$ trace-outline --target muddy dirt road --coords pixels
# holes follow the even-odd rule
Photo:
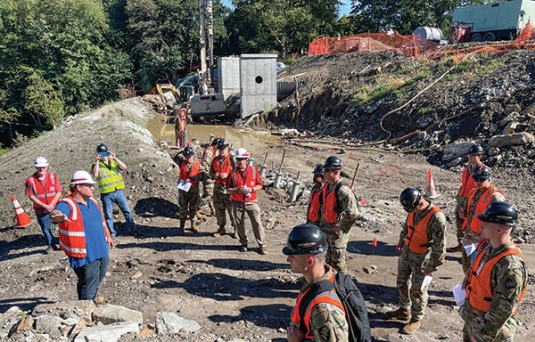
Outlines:
[[[108,302],[143,312],[144,325],[153,330],[156,311],[168,311],[198,322],[202,327],[198,333],[145,337],[142,341],[286,341],[285,331],[298,288],[298,275],[292,274],[281,251],[290,229],[305,220],[305,199],[301,198],[295,203],[286,203],[289,195],[286,191],[268,186],[259,193],[263,223],[267,227],[268,255],[260,255],[251,242],[252,251],[238,253],[239,242],[228,236],[215,238],[210,235],[218,229],[214,217],[208,217],[200,226],[201,232],[197,234],[187,230],[185,235],[178,236],[176,189],[176,170],[170,167],[170,159],[150,142],[130,142],[125,138],[121,143],[121,157],[129,166],[129,172],[125,174],[126,192],[143,236],[139,238],[127,236],[124,224],[118,223],[119,234],[117,247],[111,251],[111,265],[99,292]],[[436,202],[450,218],[448,246],[456,245],[453,221],[454,195],[459,186],[460,172],[443,170],[429,165],[424,157],[371,149],[349,151],[338,155],[344,162],[343,177],[350,181],[358,162],[360,169],[354,189],[367,202],[362,208],[362,217],[352,229],[348,250],[349,268],[360,284],[360,288],[367,302],[374,338],[379,341],[461,341],[462,322],[450,290],[462,279],[460,253],[447,255],[447,261],[436,273],[429,291],[429,305],[420,330],[410,337],[399,334],[402,323],[384,320],[383,313],[394,308],[398,297],[395,282],[397,262],[395,247],[405,214],[397,199],[400,192],[407,186],[425,187],[427,170],[432,169],[437,190],[441,195]],[[45,254],[39,227],[35,224],[25,229],[16,229],[6,226],[0,229],[1,246],[0,259],[0,314],[15,305],[25,310],[32,310],[36,305],[76,299],[76,277],[62,252]],[[331,154],[329,146],[312,150],[290,145],[281,141],[269,141],[266,145],[256,147],[256,153],[262,156],[269,152],[270,170],[273,156],[277,165],[286,149],[285,178],[294,177],[300,170],[302,183],[310,188],[310,171]],[[535,340],[535,293],[530,286],[523,301],[519,315],[518,340]],[[516,179],[514,187],[510,186],[508,169],[496,173],[494,181],[516,205],[532,195],[525,190],[528,180]],[[50,158],[54,163],[62,181],[69,177],[74,166],[62,162],[58,153]],[[521,247],[530,266],[535,264],[535,245],[525,244]],[[100,137],[89,136],[86,160],[93,158],[91,151]],[[14,155],[2,158],[3,164],[16,163]],[[6,171],[7,176],[16,178],[19,185],[23,175]],[[374,273],[368,274],[362,269],[372,265],[378,266]],[[127,341],[140,340],[140,336],[128,335],[121,340]],[[374,237],[379,241],[376,249],[370,245]],[[529,209],[524,202],[520,216]],[[120,214],[115,221],[125,222]],[[75,163],[81,167],[88,161]],[[27,166],[23,173],[32,172]],[[253,236],[248,225],[248,235]],[[531,287],[535,280],[531,275]]]

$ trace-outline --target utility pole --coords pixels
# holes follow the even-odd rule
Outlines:
[[[199,0],[200,28],[200,43],[201,51],[200,49],[201,68],[199,76],[199,93],[204,94],[208,93],[210,94],[214,92],[212,81],[212,68],[214,63],[213,56],[213,0]],[[207,67],[207,57],[206,30],[208,35],[208,53],[209,67]]]
[[[199,73],[198,71],[198,76],[199,92],[201,95],[207,93],[208,89],[207,78],[206,51],[206,45],[205,22],[205,5],[204,0],[199,0],[199,12],[200,34],[200,58],[201,68]]]

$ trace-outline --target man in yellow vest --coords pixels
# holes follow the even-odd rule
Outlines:
[[[511,240],[511,232],[517,224],[518,214],[512,205],[506,202],[494,202],[487,208],[483,214],[478,215],[482,230],[481,235],[483,239],[479,248],[470,272],[466,276],[462,286],[466,289],[466,298],[460,314],[465,322],[463,332],[463,342],[513,341],[517,324],[515,316],[518,310],[518,306],[526,290],[528,279],[528,268],[520,250]]]
[[[125,196],[122,190],[125,187],[121,173],[126,167],[125,163],[117,158],[114,151],[108,151],[108,148],[103,142],[96,147],[97,154],[96,159],[96,163],[92,165],[91,174],[97,179],[101,202],[102,202],[104,214],[108,227],[112,236],[116,236],[116,232],[113,221],[113,205],[116,203],[124,215],[129,232],[131,236],[139,237],[140,235],[134,222],[132,214]]]
[[[458,245],[448,250],[450,252],[462,252],[462,241],[464,234],[462,227],[465,219],[459,216],[462,209],[466,207],[469,193],[475,186],[472,175],[473,171],[479,166],[482,165],[481,160],[483,153],[483,147],[479,144],[473,144],[468,151],[468,164],[464,170],[461,179],[461,186],[456,198],[457,204],[455,211],[457,234],[457,239]]]
[[[412,334],[419,328],[420,322],[423,317],[428,298],[427,290],[428,286],[424,281],[429,281],[438,267],[444,263],[446,252],[446,218],[443,212],[435,205],[425,198],[418,188],[407,188],[400,194],[400,201],[404,209],[408,214],[396,248],[397,252],[400,256],[398,262],[397,287],[400,296],[398,309],[386,313],[386,318],[406,320],[410,318],[410,322],[403,327],[402,332],[406,334]]]
[[[472,176],[476,187],[470,191],[467,203],[467,207],[463,208],[460,213],[461,217],[465,219],[463,225],[464,236],[462,242],[464,247],[462,251],[462,267],[465,274],[470,269],[471,261],[470,255],[475,256],[475,252],[478,243],[482,240],[481,235],[481,222],[477,216],[483,214],[487,207],[494,202],[503,202],[505,199],[503,192],[491,184],[491,176],[490,169],[486,166],[478,166],[473,172]]]

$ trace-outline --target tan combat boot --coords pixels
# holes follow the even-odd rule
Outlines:
[[[206,218],[206,215],[202,214],[200,210],[198,212],[197,210],[196,217],[201,220]]]
[[[180,221],[179,235],[180,234],[184,234],[185,232],[185,225],[186,221]]]
[[[240,239],[239,238],[238,232],[236,227],[234,227],[234,232],[232,236],[232,238],[236,239]]]
[[[226,234],[225,227],[226,226],[223,225],[219,226],[219,230],[215,233],[212,235],[215,237],[219,237]]]
[[[405,334],[413,334],[420,326],[420,321],[415,319],[411,319],[409,323],[405,325],[402,331]]]
[[[400,308],[397,309],[393,311],[386,312],[385,315],[387,318],[392,319],[400,319],[405,320],[403,319],[408,319],[411,317],[410,310],[406,309],[404,309],[400,307]]]
[[[216,214],[215,208],[213,206],[211,209],[211,215],[213,218]]]
[[[195,232],[199,232],[199,227],[197,225],[197,221],[192,220],[191,223],[191,229]]]

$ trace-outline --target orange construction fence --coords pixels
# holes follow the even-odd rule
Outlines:
[[[465,55],[486,52],[493,52],[498,53],[513,49],[535,49],[535,43],[529,41],[535,39],[535,29],[529,21],[519,35],[513,41],[494,42],[483,45],[459,48],[459,45],[455,45],[455,48],[449,48],[449,45],[441,45],[433,41],[428,40],[418,36],[410,35],[404,36],[395,31],[376,33],[363,33],[350,36],[330,37],[325,37],[313,40],[309,45],[308,51],[308,55],[320,55],[341,52],[370,51],[382,51],[391,50],[396,51],[409,57],[423,57],[433,59],[438,59],[444,56],[451,55],[456,56],[456,60],[460,60]]]

